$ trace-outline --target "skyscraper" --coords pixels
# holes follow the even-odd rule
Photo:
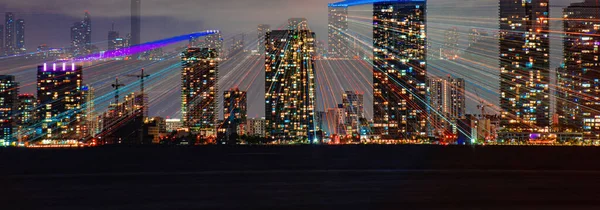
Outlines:
[[[499,34],[500,46],[500,89],[501,125],[505,132],[547,132],[550,124],[549,71],[549,7],[548,0],[530,0],[526,1],[500,0],[500,30]]]
[[[345,91],[342,98],[342,103],[345,113],[346,134],[355,137],[355,138],[360,136],[359,128],[360,126],[360,122],[361,118],[364,118],[364,102],[363,104],[364,99],[363,94],[351,91]]]
[[[18,130],[17,140],[22,141],[34,136],[35,129],[34,124],[38,123],[37,108],[38,108],[37,104],[37,100],[33,94],[18,94],[18,109],[16,117],[16,123]]]
[[[223,109],[224,117],[223,124],[220,128],[220,134],[219,141],[223,143],[232,144],[236,144],[237,137],[243,135],[245,132],[245,126],[247,118],[247,101],[246,92],[235,88],[224,92],[224,105]]]
[[[315,36],[313,32],[306,30],[277,30],[267,33],[267,47],[265,68],[266,72],[265,88],[266,108],[265,110],[269,137],[273,140],[309,142],[314,142],[315,128],[314,116],[316,99],[315,78],[315,72],[313,59]]]
[[[107,49],[110,50],[115,50],[117,49],[117,45],[122,45],[122,43],[117,43],[120,41],[116,39],[119,39],[119,32],[114,30],[114,24],[113,22],[111,30],[108,33],[108,45]]]
[[[42,122],[42,127],[44,135],[41,139],[46,140],[79,140],[84,137],[85,129],[85,110],[83,106],[86,101],[82,84],[83,76],[82,66],[74,64],[58,63],[48,64],[46,63],[38,67],[37,78],[37,97],[40,107],[39,118]]]
[[[463,78],[455,78],[449,77],[445,79],[438,77],[431,77],[428,81],[428,85],[430,92],[430,101],[432,109],[430,114],[432,122],[432,126],[436,134],[440,134],[444,135],[455,130],[457,121],[465,116],[465,83]]]
[[[17,19],[16,22],[15,26],[16,28],[15,32],[16,46],[15,53],[19,52],[20,53],[24,53],[26,52],[25,41],[25,21],[22,19]]]
[[[599,100],[600,96],[600,63],[599,59],[600,55],[599,49],[600,45],[600,6],[595,0],[585,0],[584,2],[571,4],[570,6],[564,9],[564,28],[565,32],[564,41],[564,66],[557,71],[557,112],[559,119],[560,130],[564,131],[579,132],[583,132],[590,138],[598,139],[600,134],[600,104]]]
[[[4,45],[4,37],[5,39],[4,32],[4,25],[1,25],[0,23],[0,56],[3,56],[5,54]]]
[[[261,24],[259,25],[258,26],[258,54],[263,55],[264,55],[265,51],[265,46],[266,34],[271,31],[271,26],[267,24]]]
[[[16,126],[16,115],[18,107],[18,102],[17,97],[19,88],[14,76],[10,75],[0,75],[0,141],[0,146],[5,146],[12,145],[15,140],[14,130]]]
[[[82,22],[82,29],[81,27],[82,33],[82,41],[84,45],[84,48],[88,54],[91,53],[92,49],[92,38],[91,40],[92,32],[92,27],[91,16],[88,11],[85,11],[84,18]]]
[[[132,46],[141,44],[141,0],[131,0],[131,41],[130,45]]]
[[[428,97],[426,85],[427,70],[426,66],[426,0],[413,0],[398,2],[382,2],[374,3],[373,15],[374,63],[374,134],[379,135],[384,139],[413,139],[427,137],[428,125]]]
[[[291,18],[289,19],[288,20],[288,30],[309,30],[308,26],[308,22],[306,18]]]
[[[205,48],[189,48],[182,53],[182,116],[184,125],[193,131],[197,132],[206,137],[216,135],[217,108],[218,100],[217,96],[218,90],[218,52],[213,49]]]
[[[328,57],[333,58],[344,58],[349,56],[349,47],[348,26],[348,7],[345,5],[329,4],[328,27],[329,28],[328,33]]]
[[[440,57],[443,59],[447,59],[451,60],[455,59],[458,55],[459,39],[459,33],[457,27],[453,27],[445,31],[443,46],[440,53],[441,53]]]
[[[15,25],[14,14],[9,12],[8,11],[5,15],[5,36],[4,40],[5,44],[4,46],[5,54],[9,55],[14,53],[15,43],[15,37],[14,39],[15,33]]]

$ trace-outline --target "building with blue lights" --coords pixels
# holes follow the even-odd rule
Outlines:
[[[16,115],[18,107],[18,84],[15,79],[15,76],[9,75],[0,75],[0,146],[6,146],[13,145],[16,139],[14,133],[15,135],[16,121]]]
[[[428,94],[426,84],[427,68],[426,13],[426,1],[382,1],[373,3],[373,12],[374,70],[373,84],[374,92],[374,116],[373,133],[383,139],[391,140],[422,139],[428,137]],[[351,1],[357,3],[363,1]]]
[[[9,55],[13,53],[15,49],[15,19],[14,14],[8,11],[5,15],[5,21],[4,42],[4,54]]]
[[[268,137],[273,141],[311,143],[315,143],[315,123],[314,119],[316,98],[314,61],[315,46],[315,34],[308,30],[276,30],[268,33],[266,39],[265,88],[266,116]]]

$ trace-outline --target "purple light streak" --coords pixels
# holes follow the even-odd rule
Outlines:
[[[190,39],[209,35],[214,34],[220,32],[217,30],[209,30],[207,31],[199,32],[183,35],[173,37],[156,41],[144,43],[139,45],[133,46],[127,48],[116,50],[112,50],[104,52],[91,54],[89,55],[80,57],[74,60],[80,61],[97,60],[101,59],[105,59],[128,56],[164,47],[178,42],[185,41]]]

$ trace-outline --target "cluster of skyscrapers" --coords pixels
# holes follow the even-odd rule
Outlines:
[[[16,19],[15,15],[11,12],[7,12],[5,15],[5,20],[4,25],[0,25],[0,55],[12,55],[24,53],[26,52],[25,41],[25,19]]]

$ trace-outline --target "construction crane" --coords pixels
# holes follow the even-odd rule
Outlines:
[[[145,78],[151,77],[150,76],[149,74],[145,74],[144,69],[143,67],[141,70],[141,73],[137,75],[133,74],[129,74],[125,76],[129,77],[133,77],[141,79],[140,80],[140,89],[142,97],[143,102],[142,102],[144,114],[144,116],[146,116],[148,115],[147,110],[148,112],[148,108],[146,106],[146,101],[144,89],[144,84]]]
[[[119,80],[117,76],[116,79],[116,80],[114,84],[112,84],[112,86],[115,90],[115,109],[118,109],[119,105],[119,88],[123,86],[125,86],[125,84],[119,83]],[[117,112],[120,110],[116,110]]]

